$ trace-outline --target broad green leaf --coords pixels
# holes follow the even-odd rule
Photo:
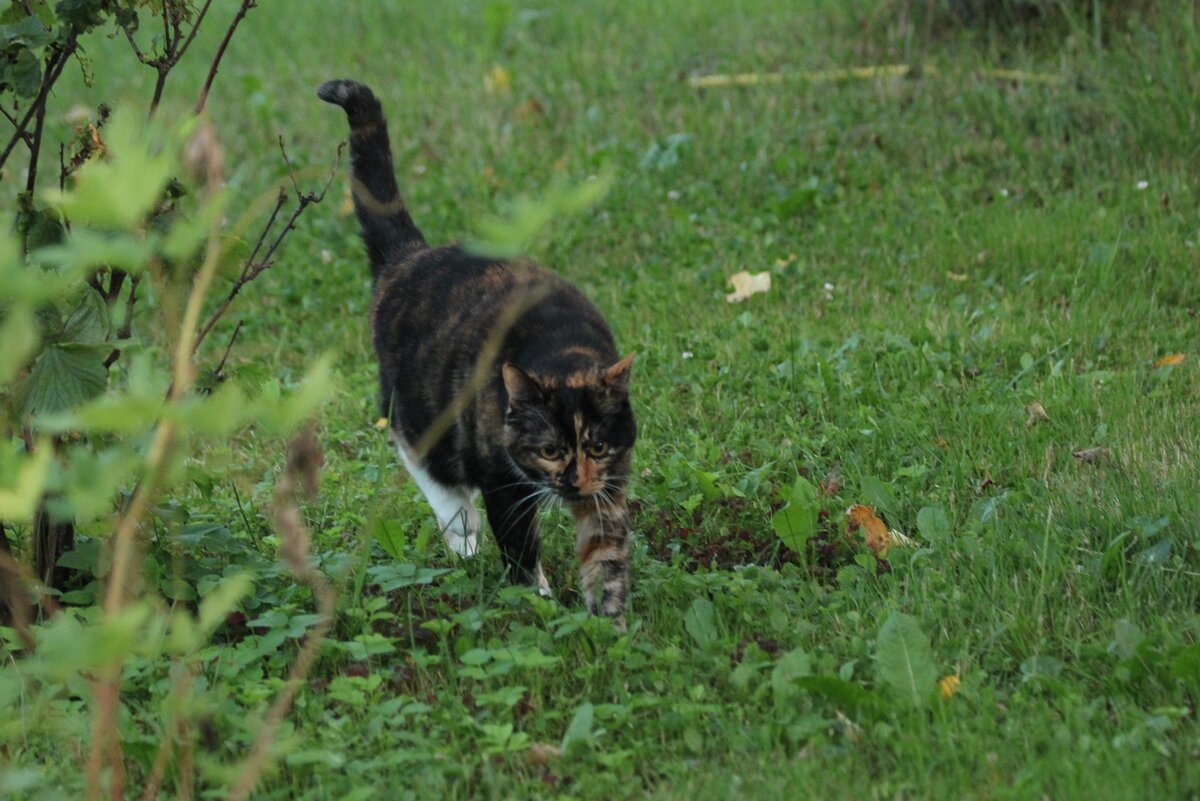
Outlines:
[[[119,268],[130,274],[135,275],[142,273],[153,257],[156,245],[156,238],[122,232],[100,231],[77,227],[63,242],[39,249],[33,256],[39,263],[56,266],[78,273],[103,266]]]
[[[106,346],[55,345],[47,348],[40,354],[29,375],[22,384],[23,401],[21,416],[67,411],[102,393],[107,385],[108,371],[103,362],[111,349]]]
[[[894,518],[899,514],[900,506],[890,488],[880,480],[871,476],[863,476],[861,490],[864,503],[879,512],[883,512],[888,518]]]
[[[16,471],[16,482],[10,487],[0,487],[0,520],[23,523],[31,521],[43,494],[51,462],[52,448],[48,442],[40,443],[32,455],[22,453],[16,456],[19,465]]]
[[[920,509],[917,516],[917,526],[922,537],[930,543],[944,543],[950,536],[950,523],[943,506],[928,506]]]
[[[938,675],[929,640],[915,619],[898,611],[892,613],[880,629],[877,640],[876,659],[881,680],[895,692],[902,701],[914,707],[921,707],[929,702],[936,687]]]
[[[260,422],[264,428],[273,433],[290,433],[314,413],[317,408],[328,398],[332,391],[332,354],[326,353],[315,361],[298,388],[289,396],[270,398],[264,393]]]
[[[5,309],[0,323],[0,366],[0,385],[7,385],[27,364],[29,359],[35,352],[40,342],[39,329],[33,313],[29,307],[22,305]]]
[[[19,98],[27,99],[32,98],[39,93],[41,78],[41,67],[38,59],[34,53],[28,48],[23,47],[18,50],[14,59],[7,71],[7,81]]]
[[[60,344],[96,345],[105,341],[110,331],[108,309],[102,298],[95,291],[89,290],[84,291],[75,306],[68,315],[57,338]]]
[[[374,539],[392,559],[399,559],[403,557],[403,551],[406,541],[402,524],[396,520],[377,519],[371,528],[371,532]]]
[[[162,396],[150,397],[115,394],[105,394],[90,402],[64,412],[39,418],[39,427],[50,432],[65,432],[70,431],[133,434],[149,429],[164,413],[165,404]]]
[[[772,527],[785,546],[794,552],[804,554],[806,541],[816,534],[819,508],[817,489],[803,477],[798,476],[787,497],[788,504],[772,515]]]
[[[522,197],[512,202],[507,217],[494,217],[483,220],[479,225],[479,236],[466,244],[472,253],[495,258],[512,258],[519,255],[540,230],[555,219],[577,213],[594,204],[607,192],[612,183],[611,176],[606,174],[573,186],[565,183],[552,184],[541,198]]]
[[[199,633],[202,638],[207,638],[226,617],[249,592],[253,585],[250,573],[240,572],[223,579],[216,589],[208,593],[201,601],[198,612]]]
[[[787,653],[776,662],[771,674],[771,686],[776,703],[785,702],[795,694],[794,681],[799,678],[811,675],[811,658],[801,647]]]
[[[706,598],[696,598],[684,615],[684,626],[687,631],[700,646],[706,647],[718,639],[718,632],[715,620],[715,611],[712,603]]]
[[[224,194],[218,193],[214,198],[208,199],[195,214],[186,218],[180,213],[174,214],[170,227],[161,244],[161,252],[164,257],[172,262],[183,262],[191,257],[204,245],[212,230],[213,223],[220,215],[224,208]]]
[[[100,450],[93,444],[83,444],[69,449],[55,488],[57,495],[47,500],[51,511],[63,517],[75,518],[80,522],[90,521],[112,512],[120,490],[125,485],[132,486],[141,460],[131,448],[121,446]]]
[[[99,541],[95,539],[77,543],[72,550],[61,555],[57,562],[58,566],[65,567],[80,571],[85,571],[88,575],[97,576],[100,558],[101,545]]]
[[[569,749],[584,744],[591,738],[594,715],[594,709],[592,703],[584,702],[576,710],[561,742],[561,750],[565,753],[570,753]]]

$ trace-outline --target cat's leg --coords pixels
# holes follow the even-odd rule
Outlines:
[[[435,480],[409,453],[407,447],[398,442],[397,450],[409,473],[422,492],[433,511],[449,548],[460,557],[474,556],[478,550],[478,532],[482,523],[475,502],[478,491],[443,485]]]
[[[590,501],[586,500],[570,504],[576,527],[576,547],[586,608],[590,613],[614,618],[619,626],[624,628],[624,616],[629,594],[630,523],[624,495],[620,494],[600,500]]]
[[[523,484],[499,490],[485,490],[483,495],[489,523],[500,547],[505,564],[514,581],[537,587],[539,594],[545,597],[551,597],[551,592],[540,561],[540,540],[537,517],[539,497]]]

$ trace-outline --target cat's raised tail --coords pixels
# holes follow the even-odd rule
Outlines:
[[[424,238],[407,211],[396,181],[385,118],[380,103],[367,86],[351,80],[331,80],[320,85],[316,94],[322,100],[340,106],[345,110],[350,126],[351,177],[353,201],[369,256],[372,274],[376,279],[390,267],[414,251],[426,246]]]

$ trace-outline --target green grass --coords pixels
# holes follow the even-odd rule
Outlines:
[[[583,287],[609,317],[622,348],[636,350],[635,587],[627,636],[581,613],[568,521],[546,516],[547,569],[561,604],[504,585],[494,544],[468,564],[446,554],[427,508],[374,427],[376,374],[367,333],[369,279],[354,220],[340,209],[345,177],[303,218],[276,265],[248,290],[202,357],[215,362],[237,317],[246,322],[233,359],[294,378],[323,350],[336,354],[337,391],[318,422],[327,457],[319,498],[306,509],[321,567],[342,587],[335,631],[277,744],[279,763],[255,798],[1133,798],[1195,798],[1200,792],[1200,580],[1200,280],[1200,221],[1193,125],[1196,30],[1148,23],[1102,58],[1075,41],[1029,48],[944,37],[927,48],[931,77],[694,90],[682,77],[694,72],[794,72],[896,59],[887,42],[863,41],[858,15],[871,4],[755,2],[551,4],[535,11],[500,2],[390,7],[289,1],[254,9],[232,43],[209,105],[241,209],[285,177],[274,140],[281,133],[307,185],[319,185],[345,132],[343,117],[313,96],[322,79],[351,76],[374,86],[388,112],[395,158],[411,211],[432,242],[463,238],[516,197],[609,171],[613,189],[588,212],[553,222],[529,251]],[[221,631],[203,659],[194,697],[202,797],[221,797],[228,767],[242,757],[291,659],[313,600],[275,567],[269,508],[283,443],[253,433],[195,454],[176,500],[190,520],[226,525],[235,538],[205,564],[247,563],[260,573],[245,614],[261,626]],[[834,530],[852,503],[871,502],[917,545],[891,550],[886,572],[865,552],[812,574],[778,544],[770,519],[798,474],[816,481],[836,471],[842,487],[821,502]],[[18,711],[28,732],[0,753],[33,786],[18,799],[80,796],[90,697],[83,686]],[[940,675],[961,676],[959,694],[912,709],[892,694],[877,669],[879,629],[896,610],[916,618]],[[120,730],[137,780],[159,743],[168,665],[137,659],[128,666]],[[370,589],[395,563],[371,538],[381,524],[402,536],[404,563],[447,570],[428,586]],[[187,109],[221,31],[216,19],[168,86],[164,117]],[[148,98],[152,75],[97,71],[97,96]],[[734,306],[723,301],[730,274],[772,270],[773,289]],[[787,676],[805,671],[863,689],[870,703],[798,685]],[[1052,73],[1062,84],[1016,84],[979,77],[983,65]],[[526,762],[530,743],[564,744],[566,754],[543,767]],[[1142,56],[1135,44],[1170,32],[1174,56]],[[483,77],[496,65],[509,70],[512,93],[488,94]],[[943,509],[949,530],[920,529],[924,508]],[[99,38],[89,46],[98,64],[124,42]],[[1098,445],[1110,458],[1087,464],[1072,453]],[[1026,407],[1036,400],[1050,417],[1032,425]],[[1155,368],[1158,357],[1187,354],[1179,366]]]

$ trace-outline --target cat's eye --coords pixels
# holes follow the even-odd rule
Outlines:
[[[586,450],[588,455],[594,458],[599,458],[605,456],[609,450],[609,446],[607,443],[599,442],[591,442],[586,445]]]
[[[551,461],[559,459],[562,454],[562,450],[556,445],[543,445],[538,449],[538,453],[541,458]]]

